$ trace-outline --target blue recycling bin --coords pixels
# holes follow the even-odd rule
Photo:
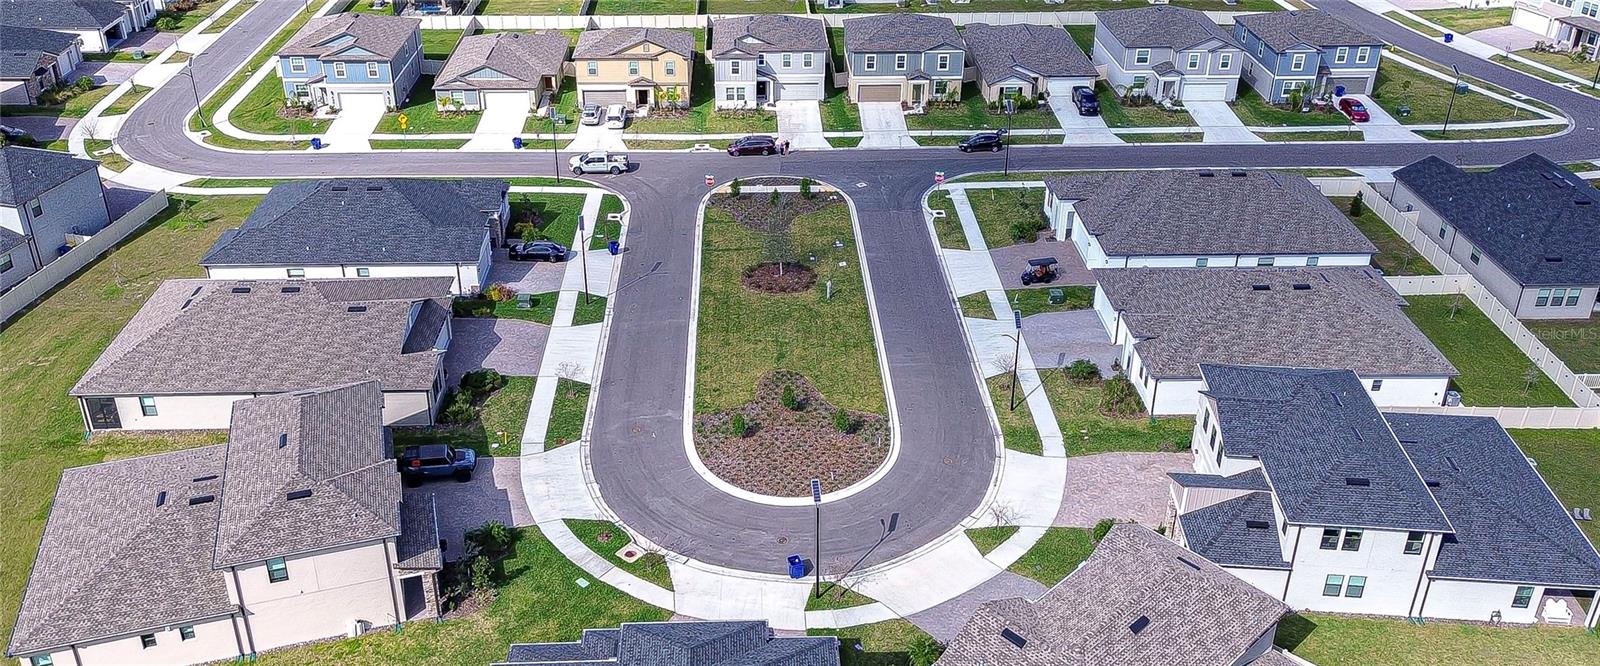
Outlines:
[[[523,148],[524,144],[522,137],[513,137],[512,141],[514,148],[519,150]]]
[[[1346,90],[1345,86],[1341,85],[1337,85],[1335,88],[1335,97],[1341,97],[1345,96]]]
[[[1443,39],[1444,43],[1453,43],[1454,34],[1450,33],[1443,33]]]
[[[619,255],[621,251],[619,242],[615,240],[608,241],[607,248],[609,253],[614,256]]]
[[[311,140],[311,145],[314,150],[321,150],[323,146],[322,141],[320,137],[313,137]]]
[[[790,555],[787,559],[789,571],[789,576],[793,579],[800,579],[804,578],[806,571],[805,563],[800,555]]]

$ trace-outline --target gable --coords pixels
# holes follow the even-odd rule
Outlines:
[[[338,46],[350,43],[355,41],[355,37],[347,33],[342,33],[317,44],[319,46]]]
[[[357,46],[352,47],[329,54],[325,57],[379,57],[374,52]]]
[[[467,73],[460,78],[467,79],[516,79],[517,77],[511,76],[487,66],[484,66]]]

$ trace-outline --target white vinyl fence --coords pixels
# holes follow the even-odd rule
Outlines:
[[[422,29],[450,29],[455,30],[478,29],[513,30],[558,29],[562,30],[625,27],[686,28],[705,28],[711,22],[729,15],[631,15],[609,16],[565,15],[473,15],[469,14],[450,16],[418,16]],[[1090,11],[1036,12],[963,12],[955,13],[923,12],[930,15],[947,18],[957,25],[976,23],[996,24],[1077,25],[1094,25],[1096,12]],[[828,27],[842,27],[844,20],[872,15],[867,13],[822,13],[810,15],[824,21]],[[1255,12],[1236,12],[1206,11],[1206,15],[1214,22],[1223,25],[1232,25],[1236,16]]]
[[[86,266],[91,262],[141,228],[169,204],[167,194],[164,190],[154,194],[95,234],[21,282],[0,297],[0,323],[9,322],[14,316]]]

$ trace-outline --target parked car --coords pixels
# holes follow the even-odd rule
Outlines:
[[[508,252],[509,258],[514,261],[540,261],[557,262],[566,260],[568,252],[566,247],[552,241],[541,240],[539,241],[529,241],[515,244],[510,247]]]
[[[1353,98],[1345,97],[1340,100],[1338,105],[1341,112],[1348,116],[1354,122],[1368,122],[1370,119],[1370,114],[1361,102]]]
[[[998,131],[978,133],[968,137],[957,144],[958,149],[962,152],[985,151],[1001,151],[1005,146],[1006,130],[998,130]]]
[[[777,142],[773,137],[764,135],[751,135],[733,141],[728,148],[728,154],[732,156],[750,155],[754,154],[763,155],[771,155],[778,152]]]
[[[605,127],[608,129],[622,129],[626,126],[627,113],[623,104],[614,104],[607,107],[605,114]]]
[[[1072,101],[1080,116],[1096,116],[1100,114],[1100,108],[1096,94],[1091,88],[1084,86],[1074,86],[1072,90]]]
[[[476,452],[470,449],[461,449],[441,444],[426,444],[406,447],[396,461],[403,478],[409,485],[418,485],[426,478],[437,478],[452,477],[461,482],[471,481],[476,462]]]
[[[601,124],[603,119],[601,106],[594,104],[584,104],[581,110],[581,114],[580,121],[582,125],[592,126]]]
[[[572,157],[569,161],[569,165],[573,173],[579,175],[591,173],[609,173],[613,175],[617,175],[629,170],[630,166],[626,155],[604,151],[594,151]]]

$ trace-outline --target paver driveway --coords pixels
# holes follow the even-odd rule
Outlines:
[[[1190,453],[1108,453],[1067,458],[1066,491],[1061,508],[1054,521],[1057,526],[1090,527],[1102,519],[1131,520],[1152,528],[1166,523],[1170,494],[1166,473],[1192,471],[1192,459]],[[1064,432],[1068,441],[1083,435],[1073,432]]]
[[[480,456],[471,481],[438,480],[403,489],[406,502],[434,501],[439,525],[440,538],[445,542],[444,559],[457,560],[464,551],[464,533],[492,520],[513,527],[528,526],[534,522],[523,495],[519,459],[514,457],[496,457]]]
[[[1096,282],[1072,243],[1063,241],[1039,241],[1032,243],[1013,245],[990,250],[991,258],[1005,288],[1044,288],[1066,285],[1092,285]],[[1026,287],[1021,284],[1019,276],[1027,269],[1029,259],[1053,257],[1057,260],[1057,279],[1050,283],[1040,283]]]
[[[1111,365],[1119,358],[1119,348],[1111,342],[1096,312],[1091,309],[1037,314],[1025,318],[1023,327],[1025,339],[1036,368],[1056,368],[1063,367],[1078,359],[1087,359],[1095,362],[1104,376],[1112,376]]]
[[[453,335],[446,358],[446,379],[449,386],[456,386],[466,373],[482,368],[492,369],[505,375],[520,376],[537,376],[550,328],[537,322],[512,319],[488,318],[455,318],[452,322]]]

